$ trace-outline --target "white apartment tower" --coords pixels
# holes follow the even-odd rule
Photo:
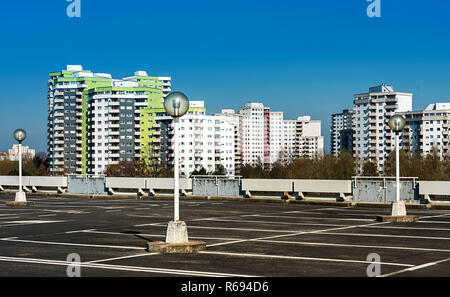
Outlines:
[[[283,112],[270,112],[270,163],[272,164],[276,162],[278,158],[280,153],[284,147],[283,143],[284,125],[283,116]]]
[[[213,115],[216,116],[225,117],[227,122],[231,123],[234,128],[234,147],[235,157],[234,155],[235,163],[235,175],[240,175],[240,169],[243,164],[243,149],[242,144],[243,140],[242,133],[243,117],[240,115],[235,113],[234,109],[222,109],[220,113]]]
[[[353,120],[355,124],[353,138],[353,144],[354,156],[359,159],[360,165],[364,162],[369,161],[373,162],[378,165],[378,170],[382,170],[385,161],[388,154],[395,149],[395,136],[390,129],[387,122],[394,113],[412,111],[412,93],[407,93],[394,91],[393,87],[383,84],[378,86],[370,88],[368,93],[363,93],[354,95],[354,109]]]
[[[294,156],[298,158],[313,158],[317,156],[323,156],[324,152],[324,141],[323,136],[321,136],[321,120],[311,120],[310,116],[302,116],[297,118],[296,123],[296,131]]]
[[[436,149],[438,154],[442,157],[450,157],[450,103],[436,103],[434,104],[430,104],[425,110],[400,113],[402,115],[406,118],[406,125],[402,137],[403,148],[414,152],[418,152],[425,155],[431,152],[433,148]]]
[[[203,168],[209,173],[214,172],[220,164],[226,169],[227,175],[231,176],[235,174],[235,128],[233,122],[227,116],[205,115],[206,111],[203,101],[190,101],[190,106],[187,114],[180,118],[177,135],[178,139],[179,160],[180,172],[183,176],[189,177],[194,170],[199,170]],[[162,112],[157,114],[155,118],[156,124],[156,131],[159,138],[157,149],[162,166],[173,166],[174,150],[174,136],[173,118]]]
[[[262,162],[265,168],[269,168],[270,166],[270,108],[265,106],[261,103],[247,103],[245,106],[240,108],[239,113],[242,117],[242,132],[243,164],[254,164],[259,160]]]

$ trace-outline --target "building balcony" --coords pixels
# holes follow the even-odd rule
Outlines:
[[[393,109],[397,109],[398,107],[398,105],[396,104],[392,104],[394,105],[386,105],[385,108],[386,110]]]

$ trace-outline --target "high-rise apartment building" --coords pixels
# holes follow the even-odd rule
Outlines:
[[[321,136],[321,120],[311,120],[310,116],[302,116],[297,118],[296,123],[296,128],[294,152],[294,156],[297,158],[313,158],[317,156],[323,156],[324,152],[324,141],[323,136]]]
[[[9,160],[14,161],[18,161],[19,159],[19,144],[13,144],[12,148],[8,150],[8,154],[6,156]],[[31,149],[27,146],[22,146],[24,145],[21,146],[22,152],[22,158],[25,159],[33,159],[35,156],[35,150],[33,149]]]
[[[339,153],[340,150],[346,150],[351,152],[350,148],[352,140],[347,138],[352,137],[353,133],[352,132],[349,134],[344,131],[352,131],[353,124],[353,110],[347,109],[340,113],[332,114],[331,118],[330,139],[330,146],[331,154],[335,156]]]
[[[209,173],[214,172],[220,165],[226,169],[227,175],[235,175],[235,130],[234,125],[227,116],[205,115],[204,101],[190,101],[190,107],[187,113],[179,121],[178,141],[180,173],[185,176],[189,176],[195,170],[199,171],[202,167]],[[173,118],[163,113],[158,113],[155,119],[156,123],[155,130],[160,139],[160,143],[155,148],[155,152],[159,155],[161,162],[161,166],[173,166],[174,154],[174,135]]]
[[[272,164],[281,158],[287,159],[300,158],[312,158],[316,156],[322,156],[324,152],[323,137],[321,134],[321,121],[317,120],[311,120],[310,116],[301,116],[294,120],[283,120],[283,112],[274,112],[274,125],[272,125],[272,112],[271,115],[271,156]],[[276,131],[272,137],[273,129]]]
[[[436,104],[431,104],[424,110],[398,113],[405,117],[406,121],[406,125],[402,135],[402,139],[403,149],[409,150],[413,152],[418,152],[425,155],[436,149],[437,153],[442,157],[450,157],[450,107],[450,103],[434,103]]]
[[[266,169],[267,169],[281,157],[290,159],[295,158],[308,157],[312,158],[318,155],[323,155],[323,136],[321,136],[321,121],[312,120],[309,116],[298,117],[296,120],[285,120],[282,112],[271,112],[269,107],[265,107],[262,103],[257,103],[253,102],[241,107],[238,114],[234,114],[234,110],[222,110],[221,116],[225,116],[233,120],[236,135],[235,150],[236,155],[235,160],[240,163],[235,166],[237,171],[240,166],[247,164],[255,164],[259,159]],[[237,156],[242,155],[242,160]]]
[[[283,141],[284,125],[283,116],[283,112],[270,112],[270,163],[272,164],[276,162],[279,157],[280,152],[284,149]]]
[[[354,156],[358,158],[361,166],[362,162],[370,161],[378,165],[378,169],[382,170],[385,161],[387,156],[394,148],[395,139],[393,134],[388,125],[389,119],[394,113],[412,111],[412,93],[407,93],[394,91],[393,87],[383,84],[378,86],[370,88],[368,93],[363,93],[354,95],[354,110],[353,119],[354,123],[353,146]]]
[[[239,113],[242,117],[242,134],[243,164],[256,164],[259,160],[265,168],[270,168],[270,108],[265,106],[261,103],[248,103],[239,109]]]
[[[234,130],[234,151],[235,155],[234,157],[235,163],[234,167],[235,171],[235,175],[240,175],[240,169],[243,164],[243,148],[242,144],[243,142],[242,131],[242,127],[243,123],[242,116],[238,114],[232,109],[222,109],[220,113],[213,115],[218,116],[225,117],[227,122],[232,123]]]
[[[120,161],[140,159],[141,151],[151,137],[152,126],[153,122],[143,118],[149,116],[147,109],[163,107],[164,92],[170,92],[170,77],[150,77],[143,71],[136,72],[134,76],[123,79],[113,79],[110,74],[102,73],[95,73],[83,69],[81,65],[68,65],[66,70],[51,73],[48,82],[48,151],[50,159],[50,173],[101,174],[109,164],[114,164]]]

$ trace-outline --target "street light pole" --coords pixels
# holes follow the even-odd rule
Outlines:
[[[178,140],[178,126],[179,118],[177,117],[175,118],[174,119],[174,220],[175,222],[179,221],[179,161],[178,154],[179,156],[178,149],[179,145]]]
[[[19,129],[15,130],[13,135],[16,141],[17,140],[19,144],[19,190],[16,194],[15,199],[16,202],[26,202],[26,196],[22,189],[22,147],[21,143],[25,140],[26,136],[26,132],[22,129]]]
[[[396,217],[402,216],[406,216],[406,208],[405,201],[400,201],[400,171],[399,142],[399,134],[404,128],[406,124],[406,121],[404,117],[400,115],[393,115],[389,120],[388,124],[391,130],[395,133],[396,167],[396,200],[392,203],[391,208],[391,216]]]
[[[172,92],[164,99],[164,109],[168,115],[174,118],[173,123],[173,128],[174,132],[173,136],[174,156],[174,220],[169,222],[167,229],[166,239],[166,243],[184,243],[188,242],[187,227],[184,221],[180,221],[179,214],[179,154],[178,150],[179,150],[178,136],[179,118],[183,116],[188,110],[189,106],[189,101],[186,95],[180,92]]]
[[[399,134],[400,133],[396,132],[396,137],[395,141],[396,149],[396,200],[398,204],[400,200],[400,169],[399,150]]]
[[[20,141],[19,144],[19,193],[22,193],[22,146]]]
[[[390,216],[385,216],[383,215],[377,216],[377,221],[388,222],[413,222],[418,220],[418,216],[410,215],[406,215],[406,205],[405,200],[400,200],[400,155],[399,151],[400,141],[400,133],[404,128],[406,124],[406,119],[402,115],[396,114],[390,118],[388,124],[390,129],[395,133],[395,137],[396,173],[396,197],[395,201],[391,205],[391,212]]]

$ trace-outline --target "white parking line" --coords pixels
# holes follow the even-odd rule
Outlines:
[[[225,252],[207,251],[200,251],[197,253],[206,254],[213,254],[230,256],[243,257],[267,258],[283,259],[290,260],[302,260],[319,261],[334,262],[355,263],[368,264],[372,264],[373,262],[357,260],[336,259],[334,258],[317,258],[309,257],[287,256],[276,255],[258,254],[253,254]],[[393,263],[385,262],[380,262],[380,264],[385,265],[397,266],[410,267],[415,266],[410,264]]]
[[[416,222],[419,223],[428,223],[443,224],[450,224],[450,221],[426,221],[420,220]]]
[[[442,252],[450,252],[450,249],[440,249],[422,248],[412,247],[392,246],[388,246],[366,245],[362,245],[344,244],[332,243],[310,242],[287,241],[267,240],[259,240],[255,239],[250,241],[266,242],[270,243],[287,244],[309,245],[316,246],[326,246],[345,247],[360,248],[383,249],[387,249],[408,250],[419,251]]]
[[[153,237],[164,237],[167,235],[161,234],[156,234],[140,233],[134,234],[130,233],[110,232],[104,231],[100,231],[86,230],[85,233],[105,234],[116,235],[131,235],[131,236],[135,235]],[[193,236],[189,236],[189,238],[194,239],[201,239],[220,240],[235,240],[238,238],[231,238],[213,237]]]
[[[242,228],[237,228],[217,227],[213,227],[207,226],[209,227],[197,226],[193,226],[189,225],[188,229],[198,229],[219,230],[228,230],[245,231],[264,232],[285,233],[292,233],[299,232],[295,230],[291,231],[283,230],[263,229]],[[135,227],[152,226],[158,227],[162,227],[166,228],[168,224],[164,223],[153,223],[149,224],[145,224],[135,225]]]
[[[381,277],[386,277],[399,274],[402,273],[416,270],[432,266],[438,264],[446,262],[450,260],[450,258],[446,258],[446,259],[436,261],[423,264],[408,268],[398,271],[382,275]]]
[[[97,230],[95,229],[82,229],[84,230],[79,230],[67,231],[64,233],[68,234],[77,233],[84,232],[92,230]]]
[[[98,260],[91,261],[85,262],[82,263],[86,264],[97,263],[114,261],[117,260],[127,259],[139,257],[145,256],[158,255],[158,253],[143,253],[145,254],[140,254],[127,256],[111,258]]]
[[[426,216],[418,218],[420,219],[420,220],[429,218],[442,217],[446,216],[450,216],[450,214],[448,213],[446,214],[436,215],[430,216]]]
[[[61,220],[63,221],[51,221],[33,220],[28,220],[26,221],[13,221],[3,222],[3,224],[0,224],[0,228],[1,227],[19,226],[28,225],[42,224],[49,223],[68,222],[68,221]]]
[[[310,223],[303,223],[283,222],[265,221],[245,220],[224,219],[202,219],[205,221],[222,221],[227,222],[248,223],[252,223],[265,224],[278,225],[276,224],[283,225],[289,225],[308,226],[325,226],[332,227],[347,226],[349,225],[331,224]]]
[[[154,273],[180,275],[207,277],[256,277],[258,276],[236,274],[218,273],[213,272],[197,271],[187,270],[169,269],[149,267],[126,266],[118,265],[101,264],[95,263],[79,263],[80,267],[102,269],[137,272]],[[34,264],[55,265],[66,266],[70,265],[74,265],[74,262],[70,262],[53,260],[39,259],[29,258],[7,257],[0,256],[0,261],[9,262],[29,263]]]
[[[272,236],[255,238],[251,239],[238,240],[229,242],[207,245],[207,247],[211,247],[215,246],[226,245],[230,244],[246,242],[254,240],[274,239],[275,238],[286,237],[302,235],[307,234],[313,234],[325,232],[355,228],[365,226],[376,225],[385,224],[389,222],[381,222],[379,223],[368,224],[362,225],[358,225],[342,227],[327,229],[322,230],[306,231],[299,232],[287,234],[278,235]],[[325,234],[327,233],[322,233]]]
[[[300,216],[296,217],[290,216],[267,215],[249,215],[247,216],[264,217],[282,218],[291,219],[299,219],[318,220],[328,220],[347,221],[363,221],[372,222],[375,220],[373,219],[365,219],[347,218],[339,218],[331,217],[333,218],[326,217],[328,218],[320,217],[306,217]]]
[[[444,237],[436,237],[416,236],[400,235],[380,234],[370,234],[350,233],[344,233],[326,232],[328,233],[323,233],[320,235],[335,235],[348,236],[373,237],[377,237],[398,238],[402,238],[421,239],[442,240],[450,240],[450,238]]]
[[[122,249],[144,250],[146,249],[143,247],[123,246],[106,245],[86,244],[73,243],[59,242],[39,241],[16,239],[7,238],[5,239],[0,239],[3,241],[19,242],[28,243],[39,244],[56,245],[73,246],[90,247],[101,248]]]
[[[445,231],[450,232],[450,229],[446,228],[432,228],[414,227],[410,227],[392,226],[369,226],[366,228],[375,228],[390,229],[394,229],[413,230],[418,230],[437,231]]]

